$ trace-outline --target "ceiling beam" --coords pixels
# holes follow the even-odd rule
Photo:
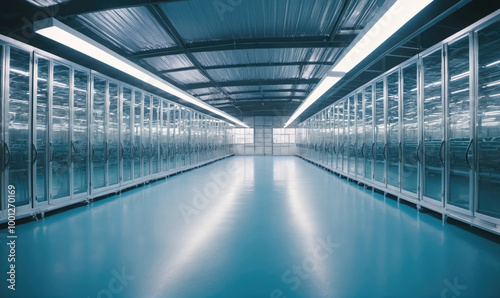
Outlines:
[[[219,90],[223,94],[227,97],[229,96],[225,90],[221,89],[216,82],[193,55],[193,54],[188,51],[184,42],[182,38],[168,18],[158,6],[154,4],[151,4],[147,6],[149,10],[165,31],[171,36],[178,46],[182,49],[184,53],[191,63],[195,66],[197,70],[209,80],[209,84]]]
[[[330,66],[334,64],[331,62],[316,62],[286,62],[264,63],[260,63],[240,64],[220,65],[208,66],[204,66],[205,70],[228,69],[238,68],[257,67],[278,67],[289,66],[312,65],[319,65],[323,66],[325,65]],[[171,69],[162,71],[160,73],[169,73],[173,72],[193,70],[198,69],[195,67],[186,67],[182,68]]]
[[[93,13],[102,11],[134,7],[147,5],[152,4],[168,2],[173,2],[186,1],[184,0],[108,0],[104,1],[100,0],[70,0],[68,6],[68,2],[64,2],[54,7],[54,9],[58,11],[57,16],[60,17],[69,17],[82,14]]]
[[[220,87],[245,86],[250,86],[271,85],[292,85],[297,84],[301,85],[303,84],[308,85],[315,84],[319,83],[320,79],[299,79],[291,78],[289,79],[279,79],[271,80],[255,81],[249,80],[233,81],[219,82],[216,84]],[[193,84],[188,84],[183,86],[182,89],[185,90],[206,88],[214,87],[209,83],[195,83]]]
[[[230,92],[229,95],[243,94],[252,93],[259,93],[278,92],[287,92],[304,93],[308,93],[310,92],[308,90],[296,89],[291,88],[293,89],[266,89],[247,91],[242,91]]]
[[[338,35],[335,41],[326,41],[324,36],[306,37],[282,38],[263,38],[249,39],[229,40],[189,43],[185,44],[186,48],[190,53],[232,50],[259,49],[299,48],[344,48],[348,46],[356,35],[350,35],[344,34],[342,35]],[[183,54],[184,50],[179,47],[170,47],[161,49],[149,50],[138,52],[128,56],[127,58],[132,59],[148,58],[155,57],[173,55]]]
[[[303,96],[293,96],[295,97],[289,96],[274,96],[272,97],[254,97],[242,98],[238,98],[236,99],[236,103],[247,102],[253,102],[267,100],[287,100],[298,99],[303,100],[307,97]]]

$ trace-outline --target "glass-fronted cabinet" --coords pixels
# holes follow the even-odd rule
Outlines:
[[[79,197],[86,198],[89,193],[89,164],[88,160],[89,148],[89,98],[90,76],[88,71],[81,70],[73,68],[73,92],[71,120],[72,125],[71,129],[72,133],[71,147],[72,177],[72,193],[73,197]]]
[[[132,147],[133,165],[134,179],[140,179],[142,176],[142,154],[143,150],[142,145],[142,134],[143,98],[143,94],[138,91],[134,91],[133,118],[133,140]]]
[[[400,74],[398,69],[387,76],[387,138],[386,151],[387,173],[387,185],[398,190],[400,189],[400,169],[401,153],[400,130],[400,114],[399,105],[400,99],[399,92],[399,78]]]
[[[477,214],[483,219],[494,222],[500,226],[500,112],[500,21],[497,21],[476,32],[478,49],[477,54],[477,82],[476,107],[477,147],[471,150],[476,150],[477,154],[475,158],[477,162]],[[467,160],[470,164],[471,157],[470,149],[467,153]]]
[[[6,70],[4,73],[6,74],[3,97],[4,101],[3,112],[4,123],[3,132],[4,136],[3,149],[3,168],[4,184],[1,189],[7,190],[9,185],[15,186],[16,194],[16,212],[21,212],[26,209],[31,207],[31,200],[30,195],[31,185],[30,181],[31,175],[31,163],[30,159],[31,155],[30,126],[30,109],[31,75],[30,77],[32,53],[17,47],[10,46],[6,48],[5,66]],[[4,208],[7,206],[4,199]],[[4,198],[8,197],[3,193]]]
[[[402,86],[401,105],[402,112],[401,125],[402,129],[401,162],[401,186],[402,192],[414,199],[417,199],[418,191],[418,187],[420,179],[419,174],[420,158],[419,151],[420,147],[419,136],[419,113],[417,78],[417,62],[414,60],[407,65],[403,66],[401,72],[402,72],[401,79]]]
[[[48,145],[49,123],[50,114],[49,111],[49,83],[50,59],[36,55],[34,61],[34,87],[33,110],[33,138],[32,147],[33,189],[34,207],[48,204],[48,198],[49,194],[48,185],[49,170],[48,163]]]
[[[470,41],[469,34],[447,45],[447,81],[448,85],[447,92],[447,158],[448,162],[447,175],[447,190],[446,201],[448,209],[454,207],[466,211],[466,213],[471,214],[471,210],[473,194],[473,159],[473,138],[472,115],[473,103],[471,99],[472,93],[470,89],[472,77],[470,69]]]
[[[386,147],[386,136],[385,113],[386,108],[385,103],[385,96],[384,79],[376,82],[374,86],[375,90],[375,101],[374,134],[375,145],[374,148],[374,158],[375,162],[374,171],[374,177],[375,181],[381,184],[386,184],[385,166],[386,154],[387,145]]]
[[[133,104],[132,100],[133,94],[133,90],[128,87],[122,87],[121,96],[121,126],[120,149],[121,171],[121,182],[126,184],[132,181],[133,177],[133,161],[134,157],[133,138]]]
[[[444,162],[444,133],[442,87],[442,50],[440,46],[438,49],[424,56],[421,61],[421,73],[422,77],[421,92],[423,123],[422,155],[423,171],[422,190],[423,199],[441,203],[444,195],[444,182],[443,178]]]

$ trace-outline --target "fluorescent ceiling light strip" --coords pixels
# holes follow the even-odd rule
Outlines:
[[[289,119],[285,124],[284,128],[288,127],[291,123],[311,105],[342,78],[341,76],[335,77],[328,77],[323,78],[322,80],[311,93],[306,99],[292,115]]]
[[[53,18],[34,22],[35,32],[46,37],[69,47],[134,77],[140,80],[164,91],[206,110],[223,117],[236,124],[247,128],[248,126],[234,117],[200,100],[180,89],[167,82],[145,69],[112,51],[84,35]]]
[[[351,70],[369,55],[424,8],[430,4],[433,0],[398,0],[387,11],[362,37],[353,42],[355,43],[332,69],[333,72],[346,73]],[[298,118],[308,107],[318,99],[330,88],[339,81],[341,77],[335,77],[335,80],[330,80],[326,83],[327,76],[313,91],[292,115],[285,125],[285,128]]]
[[[398,0],[388,10],[355,44],[343,58],[339,63],[334,66],[333,71],[337,71],[348,72],[357,65],[377,48],[410,20],[434,0]]]

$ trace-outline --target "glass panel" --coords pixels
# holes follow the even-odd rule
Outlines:
[[[342,149],[343,164],[343,168],[342,169],[344,173],[348,173],[348,161],[350,148],[349,147],[349,102],[348,100],[344,100],[343,105],[343,114],[341,114],[341,116],[343,127]]]
[[[385,183],[385,136],[384,101],[384,81],[380,81],[375,83],[375,143],[375,163],[374,176],[376,181],[383,183]]]
[[[168,171],[168,151],[169,143],[168,145],[169,140],[168,133],[168,124],[169,106],[168,102],[164,101],[163,100],[162,111],[162,120],[161,127],[162,135],[161,146],[162,166],[161,171],[164,172]]]
[[[500,218],[500,145],[500,36],[500,22],[497,22],[478,32],[478,42],[479,46],[478,55],[478,64],[479,68],[478,73],[478,91],[477,128],[478,168],[478,212],[494,217]]]
[[[332,150],[333,154],[332,161],[332,166],[335,170],[337,168],[337,164],[338,144],[338,109],[336,104],[333,108],[333,146]],[[302,130],[305,131],[305,129]]]
[[[52,106],[52,134],[51,138],[52,148],[52,168],[51,197],[54,199],[66,197],[70,195],[70,131],[69,123],[70,115],[70,69],[62,65],[55,65],[53,69],[53,83]]]
[[[122,178],[124,182],[132,180],[133,173],[132,172],[133,157],[132,138],[132,120],[131,116],[132,112],[132,90],[128,88],[123,88],[122,93],[122,122],[121,126],[122,140],[121,148],[122,160]]]
[[[418,161],[417,157],[418,139],[418,109],[417,86],[417,64],[413,63],[402,70],[403,88],[402,101],[403,103],[402,108],[403,112],[402,125],[402,186],[403,190],[416,194],[418,189]]]
[[[173,118],[175,125],[174,124],[175,136],[174,141],[175,151],[174,149],[175,155],[175,168],[177,168],[181,166],[180,159],[181,150],[181,146],[180,125],[180,114],[179,107],[177,106],[174,112],[174,118]]]
[[[17,207],[29,204],[29,155],[28,148],[30,148],[29,133],[29,119],[30,115],[29,111],[30,93],[30,53],[15,48],[11,48],[10,54],[9,85],[9,94],[6,118],[5,120],[7,125],[6,138],[9,150],[6,152],[5,161],[7,164],[7,185],[13,185],[16,189],[16,205]]]
[[[424,165],[424,176],[423,195],[428,198],[439,201],[441,201],[442,195],[442,184],[443,150],[443,123],[442,92],[441,51],[439,50],[423,58],[423,111],[424,129],[423,133]]]
[[[145,94],[144,99],[144,105],[143,128],[143,139],[142,141],[143,149],[142,153],[143,157],[143,175],[146,176],[150,175],[151,171],[150,169],[151,161],[151,127],[150,129],[151,121],[151,96]]]
[[[364,96],[364,110],[365,128],[364,132],[365,140],[365,178],[369,180],[373,180],[373,167],[374,149],[373,126],[373,95],[372,86],[365,87]]]
[[[468,161],[466,157],[467,149],[471,143],[471,115],[470,117],[471,106],[469,84],[470,75],[469,68],[469,38],[467,37],[448,46],[448,116],[448,143],[449,149],[448,153],[449,165],[449,179],[448,198],[447,203],[469,210],[470,184],[471,169],[467,163]]]
[[[159,151],[159,123],[160,125],[159,117],[160,103],[159,98],[153,96],[153,103],[152,126],[152,173],[155,174],[159,172],[159,164],[160,160]]]
[[[400,186],[399,170],[400,160],[399,126],[399,71],[397,71],[387,76],[387,93],[388,91],[387,111],[387,181],[389,185],[399,188]]]
[[[337,120],[338,139],[337,154],[337,169],[342,172],[343,166],[343,158],[344,136],[344,117],[343,119],[344,104],[342,101],[337,107]]]
[[[349,98],[349,116],[348,120],[349,134],[349,153],[348,151],[349,157],[349,173],[355,175],[356,173],[356,158],[355,154],[356,138],[356,115],[355,97],[353,96]]]
[[[364,174],[364,160],[363,156],[364,152],[361,150],[364,150],[364,137],[363,114],[363,94],[360,92],[356,94],[356,145],[357,167],[356,165],[357,171],[357,175],[362,178]]]
[[[118,95],[119,88],[117,84],[113,83],[109,83],[109,114],[107,132],[107,142],[108,150],[107,154],[108,170],[108,185],[114,185],[119,183],[119,132],[120,134],[119,121],[118,106],[119,102],[118,99],[119,93]]]
[[[48,177],[47,154],[47,150],[49,110],[49,59],[38,58],[37,61],[36,94],[35,123],[35,147],[36,151],[35,180],[34,192],[35,199],[38,203],[47,201],[48,195],[47,182],[46,178]]]
[[[186,154],[185,150],[186,142],[186,131],[185,127],[186,121],[186,113],[185,108],[181,107],[180,114],[179,123],[180,143],[179,142],[180,148],[180,166],[182,167],[186,165]]]
[[[88,87],[89,77],[88,73],[75,70],[74,73],[74,88],[73,111],[73,175],[73,186],[74,194],[87,193],[88,189],[88,168],[87,164],[88,144],[89,135],[88,130]]]
[[[4,46],[0,45],[0,186],[3,187],[5,186],[2,184],[3,180],[4,169],[3,168],[5,163],[4,156],[4,143],[3,134],[4,130],[3,125],[3,117],[4,119],[3,110],[3,105],[4,101],[3,96],[3,90],[4,86],[3,81],[3,47]],[[4,194],[0,192],[0,210],[4,210],[3,204]]]
[[[191,122],[191,111],[186,111],[186,117],[184,129],[185,129],[185,145],[186,159],[185,164],[190,166],[191,160],[190,143],[191,127],[190,128]]]
[[[176,131],[175,126],[176,124],[175,115],[177,107],[174,105],[172,105],[169,112],[169,169],[175,169],[176,167]]]
[[[92,160],[92,184],[94,189],[102,188],[106,185],[105,180],[106,151],[105,128],[106,112],[105,108],[106,100],[106,81],[94,76],[93,87],[92,124],[92,154],[91,152]]]
[[[142,127],[143,97],[141,92],[135,92],[134,98],[134,136],[133,145],[134,167],[134,178],[136,179],[141,177],[142,157],[142,151],[143,153],[142,144]]]

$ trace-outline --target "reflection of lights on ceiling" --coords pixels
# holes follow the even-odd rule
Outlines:
[[[16,73],[24,76],[29,76],[29,71],[27,72],[17,69],[13,68],[10,68],[10,72]]]
[[[54,81],[53,84],[53,86],[56,86],[62,88],[68,88],[70,87],[66,84]]]
[[[495,65],[500,64],[500,60],[493,62],[484,66],[485,67],[490,67]]]
[[[434,82],[424,86],[424,88],[427,88],[435,86],[441,85],[441,81],[436,81],[438,82]]]
[[[425,102],[430,101],[437,99],[439,99],[442,97],[440,96],[435,96],[433,97],[425,98],[424,101],[427,101]]]
[[[490,83],[484,86],[483,87],[483,88],[488,87],[500,85],[500,81],[497,81]]]
[[[489,95],[489,97],[500,97],[500,93],[496,93],[498,94]]]
[[[469,76],[469,71],[462,73],[451,77],[451,81],[455,81]]]
[[[451,92],[451,94],[455,94],[465,92],[469,90],[469,88],[464,88],[466,89],[463,89]]]

